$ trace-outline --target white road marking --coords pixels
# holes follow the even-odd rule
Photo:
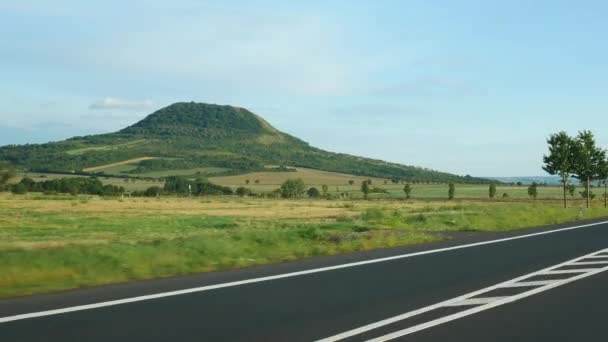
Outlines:
[[[498,300],[502,300],[506,298],[508,298],[508,296],[504,296],[500,297],[486,297],[470,298],[444,305],[447,306],[451,307],[458,306],[464,306],[477,305],[488,304],[494,302]]]
[[[597,269],[570,269],[568,270],[554,270],[546,272],[545,274],[565,274],[584,273],[589,272]]]
[[[580,261],[573,264],[574,265],[599,265],[608,264],[608,261]]]
[[[525,281],[509,284],[504,285],[503,287],[525,287],[542,286],[551,284],[560,281],[558,280],[544,280],[540,281]]]
[[[301,271],[256,278],[192,288],[149,295],[140,296],[121,299],[63,308],[4,317],[0,317],[0,323],[33,318],[67,313],[100,308],[137,302],[162,298],[193,293],[213,290],[281,279],[323,272],[336,270],[407,258],[475,247],[540,236],[591,227],[608,223],[607,221],[586,224],[550,230],[534,233],[499,239],[436,249],[375,259]]]
[[[588,259],[599,259],[608,258],[608,255],[594,255],[596,256],[590,256],[586,258]]]
[[[513,287],[514,284],[520,284],[525,282],[525,279],[540,275],[549,274],[555,274],[553,270],[563,266],[575,264],[576,262],[596,254],[605,252],[608,250],[602,250],[597,252],[558,264],[542,270],[535,272],[455,298],[429,306],[373,323],[317,341],[318,342],[333,342],[361,334],[365,332],[421,314],[433,310],[445,307],[454,306],[458,303],[468,300],[475,299],[475,297],[499,288]],[[605,268],[589,269],[582,273],[563,279],[549,281],[545,284],[519,294],[496,299],[470,309],[423,323],[379,337],[370,340],[367,342],[374,342],[387,341],[454,320],[461,318],[524,298],[603,272],[608,270],[608,264]],[[481,297],[477,299],[485,299]]]

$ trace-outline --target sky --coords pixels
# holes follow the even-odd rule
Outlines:
[[[38,143],[118,130],[171,103],[185,101],[225,104],[245,107],[267,119],[271,124],[320,148],[450,172],[478,176],[522,176],[545,175],[541,168],[548,135],[563,130],[573,134],[582,129],[592,129],[600,145],[608,148],[608,46],[606,42],[608,1],[471,1],[345,0],[301,1],[89,0],[22,0],[0,2],[0,145]]]

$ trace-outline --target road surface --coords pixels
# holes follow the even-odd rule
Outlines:
[[[608,334],[604,321],[605,305],[608,299],[608,247],[608,222],[589,222],[542,228],[502,234],[469,234],[449,242],[312,259],[240,270],[100,287],[0,301],[0,341],[334,341],[544,341],[605,340]]]

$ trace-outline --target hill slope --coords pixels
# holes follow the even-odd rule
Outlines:
[[[175,103],[159,110],[133,125],[114,133],[71,138],[65,141],[31,145],[13,145],[0,147],[0,160],[7,161],[22,169],[41,172],[72,172],[85,170],[140,175],[151,172],[186,170],[208,170],[213,173],[239,173],[264,169],[268,165],[277,165],[308,168],[364,176],[416,181],[487,183],[486,179],[459,176],[427,169],[325,151],[311,146],[306,142],[277,130],[264,120],[246,109],[230,106],[194,103]]]

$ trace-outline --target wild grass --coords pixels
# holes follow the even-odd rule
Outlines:
[[[580,220],[578,207],[563,210],[558,203],[546,202],[526,203],[459,201],[346,201],[308,200],[289,201],[265,199],[224,197],[211,198],[109,199],[86,196],[49,196],[37,195],[17,196],[0,194],[0,297],[9,297],[89,286],[234,268],[285,261],[309,257],[436,241],[448,238],[450,231],[502,231],[534,226]],[[608,210],[598,207],[585,211],[584,218],[606,216]]]

